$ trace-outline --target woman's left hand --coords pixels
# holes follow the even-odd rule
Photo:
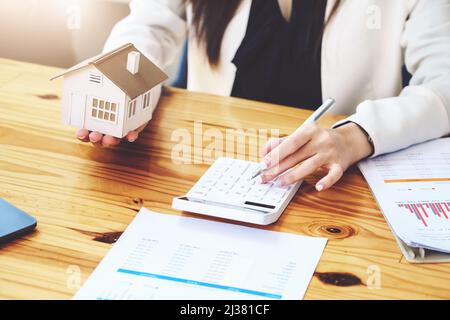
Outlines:
[[[99,132],[93,131],[92,132],[85,129],[79,129],[76,134],[78,139],[84,142],[91,142],[94,146],[105,147],[113,147],[119,145],[121,141],[126,139],[129,142],[134,142],[138,138],[140,133],[144,130],[148,123],[148,122],[134,130],[129,132],[125,138],[121,139],[117,138],[110,135],[105,135]]]
[[[303,179],[314,172],[319,169],[323,169],[328,173],[316,185],[316,190],[321,191],[329,188],[341,178],[344,172],[348,167],[373,153],[373,148],[362,129],[355,123],[350,122],[335,129],[324,129],[314,125],[307,125],[299,128],[293,133],[287,137],[283,138],[271,139],[262,150],[262,162],[267,168],[260,177],[260,182],[265,183],[273,179],[288,170],[294,168],[280,177],[280,183],[283,185],[288,185]]]

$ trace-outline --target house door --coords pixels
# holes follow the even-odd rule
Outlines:
[[[76,93],[72,93],[71,96],[71,106],[70,123],[71,125],[79,128],[83,128],[84,124],[85,111],[86,105],[86,96],[81,94]]]

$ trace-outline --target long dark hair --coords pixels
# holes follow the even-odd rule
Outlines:
[[[209,62],[212,66],[216,66],[219,60],[222,41],[224,33],[230,21],[235,14],[242,0],[184,0],[192,5],[193,18],[192,22],[195,33],[199,43],[204,45]],[[333,17],[341,1],[337,0],[330,14],[328,21]],[[316,12],[311,12],[311,15],[319,17],[322,13],[318,11]],[[325,27],[325,23],[320,35],[321,36]]]

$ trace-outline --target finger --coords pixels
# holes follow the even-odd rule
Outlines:
[[[147,125],[149,123],[147,122],[136,129],[132,131],[130,131],[127,135],[127,139],[129,142],[133,142],[137,140],[139,136],[139,133],[143,131]]]
[[[86,129],[79,129],[76,134],[77,138],[81,140],[86,142],[89,141],[89,134],[90,132]]]
[[[342,176],[343,175],[343,171],[342,167],[338,164],[333,164],[330,168],[327,175],[320,180],[316,185],[316,190],[320,192],[320,191],[325,190],[329,188],[335,184]]]
[[[109,135],[105,135],[102,140],[102,146],[107,147],[111,147],[116,146],[120,143],[120,139]]]
[[[306,125],[298,128],[294,133],[290,135],[276,147],[265,156],[262,161],[266,166],[268,168],[274,167],[280,163],[284,159],[291,154],[295,152],[300,148],[310,141],[314,131],[315,131],[316,127],[315,125]]]
[[[136,141],[139,136],[139,133],[136,131],[130,131],[127,135],[127,139],[129,142],[133,142]]]
[[[318,154],[314,156],[307,159],[297,167],[287,172],[280,177],[280,183],[283,185],[289,185],[294,183],[303,179],[307,176],[315,172],[319,168],[324,165],[324,161],[321,155]]]
[[[89,138],[90,142],[94,143],[95,144],[99,143],[99,141],[100,143],[103,137],[103,134],[102,134],[98,132],[94,131],[89,134]]]
[[[272,150],[276,147],[283,141],[288,137],[283,137],[281,138],[273,138],[269,139],[267,143],[265,145],[261,150],[260,153],[261,157],[263,157]]]
[[[261,183],[265,183],[274,179],[281,174],[287,170],[295,166],[301,162],[315,155],[316,153],[316,148],[314,148],[313,144],[310,140],[304,147],[300,149],[296,152],[290,155],[282,161],[276,166],[264,171],[261,175]]]

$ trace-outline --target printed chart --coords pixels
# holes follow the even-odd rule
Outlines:
[[[427,220],[432,218],[445,219],[449,220],[450,212],[450,202],[418,202],[416,203],[399,203],[398,207],[406,209],[407,213],[409,213],[422,223],[424,227],[428,227]]]

